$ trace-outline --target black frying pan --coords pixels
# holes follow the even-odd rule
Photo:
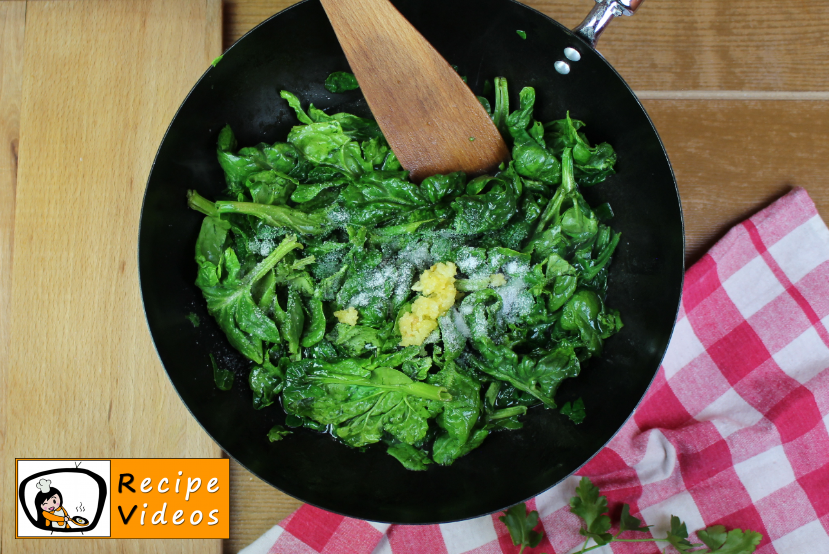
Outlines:
[[[228,122],[242,145],[283,140],[297,119],[278,94],[283,88],[295,92],[304,103],[369,116],[369,111],[360,93],[329,94],[322,85],[328,73],[349,68],[318,0],[309,0],[285,10],[258,26],[232,47],[217,66],[208,70],[184,101],[161,144],[148,183],[141,219],[139,243],[139,272],[146,315],[156,348],[172,383],[197,420],[230,455],[262,479],[290,495],[329,510],[364,519],[403,523],[446,522],[497,511],[540,493],[567,477],[599,451],[626,421],[652,381],[671,336],[681,292],[684,251],[682,215],[673,173],[660,140],[641,104],[615,70],[579,36],[536,11],[511,0],[398,0],[393,3],[468,80],[474,92],[481,94],[485,80],[501,75],[508,77],[514,106],[521,86],[534,86],[538,96],[536,118],[545,121],[571,115],[586,122],[591,142],[609,141],[618,152],[618,175],[583,192],[591,204],[610,202],[616,214],[611,226],[623,233],[611,270],[608,304],[620,310],[626,327],[607,342],[604,357],[589,364],[578,378],[565,382],[556,398],[562,403],[583,396],[587,411],[586,421],[577,427],[556,412],[532,408],[521,431],[495,433],[479,448],[450,467],[431,467],[427,472],[408,472],[379,446],[360,452],[336,443],[331,437],[303,429],[274,444],[265,439],[269,428],[285,419],[279,405],[254,411],[247,382],[247,362],[233,350],[208,314],[195,281],[194,245],[203,216],[186,208],[185,192],[191,188],[210,198],[224,189],[224,178],[215,156],[217,133]],[[212,351],[219,363],[237,371],[233,389],[226,393],[215,388],[209,356]],[[553,69],[568,46],[582,54],[566,76]],[[185,316],[195,312],[202,323],[195,328]],[[527,32],[523,41],[515,30]]]
[[[80,516],[76,516],[74,517],[70,517],[70,521],[75,524],[79,526],[83,527],[89,524],[89,521],[85,518]]]

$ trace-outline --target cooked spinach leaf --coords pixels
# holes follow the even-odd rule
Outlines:
[[[352,73],[339,71],[330,74],[325,81],[325,87],[329,92],[336,93],[340,93],[352,90],[358,89],[359,85],[355,77]]]
[[[233,372],[224,368],[219,367],[212,354],[209,355],[213,369],[214,382],[219,390],[227,391],[231,389],[233,384],[234,376]]]
[[[278,263],[291,250],[303,247],[294,237],[288,237],[267,257],[249,271],[244,277],[240,277],[240,265],[233,250],[228,248],[224,254],[226,275],[221,282],[213,286],[201,287],[207,303],[208,311],[215,319],[227,336],[231,344],[247,357],[257,363],[263,363],[262,341],[274,343],[280,342],[278,331],[275,323],[267,317],[255,303],[251,295],[251,287]]]
[[[288,435],[292,433],[292,431],[286,429],[280,425],[274,425],[269,431],[267,436],[270,442],[276,442],[281,440]]]
[[[283,393],[284,407],[288,413],[306,417],[332,427],[332,434],[350,446],[357,447],[379,442],[386,432],[406,444],[413,444],[425,438],[429,420],[439,408],[432,407],[433,402],[442,403],[452,399],[446,388],[412,380],[400,371],[386,367],[368,369],[351,359],[341,359],[334,361],[305,360],[289,364],[287,372],[286,385]]]
[[[280,92],[299,122],[282,142],[240,148],[229,125],[218,136],[217,159],[225,174],[226,189],[212,201],[190,190],[187,205],[204,215],[195,245],[196,279],[208,309],[233,346],[251,361],[247,376],[254,409],[285,409],[285,426],[328,433],[346,445],[361,448],[378,442],[408,470],[425,471],[433,464],[448,465],[480,446],[490,433],[519,429],[529,406],[557,407],[555,395],[563,380],[577,376],[588,359],[601,353],[605,340],[623,328],[619,313],[605,305],[609,266],[621,238],[608,224],[614,213],[606,203],[593,210],[578,187],[600,182],[613,173],[617,154],[606,142],[592,146],[581,130],[585,125],[568,114],[556,121],[540,122],[534,118],[536,94],[529,86],[520,91],[517,109],[510,111],[506,79],[498,77],[487,88],[482,104],[512,148],[512,159],[495,173],[470,179],[462,172],[430,176],[418,185],[410,180],[373,120],[305,105],[289,91]],[[353,76],[341,72],[330,75],[325,86],[336,92],[357,88]],[[580,399],[559,409],[577,425],[584,419],[584,402]],[[217,387],[230,389],[234,374],[212,362]],[[267,436],[278,441],[290,432],[276,425]],[[404,328],[421,334],[415,342],[404,342]]]

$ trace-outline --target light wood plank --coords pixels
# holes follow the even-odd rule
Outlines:
[[[4,451],[5,435],[5,398],[8,387],[6,380],[9,355],[9,325],[10,321],[15,199],[16,194],[19,138],[20,106],[22,92],[24,39],[26,2],[0,4],[0,83],[0,452]],[[0,510],[0,530],[3,526],[4,513]],[[0,458],[0,476],[5,462]]]
[[[729,228],[767,205],[796,186],[802,186],[809,192],[824,220],[829,221],[829,184],[826,161],[829,157],[829,103],[804,101],[675,101],[649,100],[644,103],[662,138],[674,168],[683,204],[686,229],[687,261],[692,263],[701,257]]]
[[[602,37],[598,48],[635,90],[684,90],[829,91],[829,3],[804,0],[759,4],[754,0],[659,0],[645,3],[635,16],[614,21]],[[226,25],[224,35],[225,49],[259,22],[294,3],[290,0],[227,0],[225,4]],[[526,4],[573,28],[586,16],[594,2],[590,0],[526,0]]]
[[[231,460],[230,469],[231,476],[230,501],[230,511],[232,515],[229,540],[224,540],[223,553],[228,554],[236,553],[253,542],[269,529],[301,506],[301,502],[275,489],[249,472],[236,462]]]
[[[184,95],[216,54],[217,34],[207,33],[208,9],[214,1],[121,0],[93,2],[31,2],[27,9],[15,234],[9,360],[7,383],[3,489],[14,490],[14,457],[217,457],[220,451],[187,412],[163,372],[151,342],[141,306],[137,277],[137,229],[145,182],[162,135]],[[64,541],[60,546],[61,552],[219,552],[222,543],[215,541]],[[53,542],[14,540],[14,502],[3,502],[2,552],[37,552],[54,549]]]
[[[251,29],[272,15],[296,3],[296,0],[224,0],[223,7],[224,24],[223,29],[223,46],[226,50],[237,40]]]
[[[598,48],[635,90],[769,90],[774,91],[829,90],[829,75],[825,70],[829,65],[825,52],[829,43],[829,3],[806,0],[793,0],[766,4],[762,7],[752,0],[662,0],[643,4],[635,16],[614,21],[599,43]],[[535,0],[525,2],[572,28],[579,22],[592,0]]]
[[[205,35],[205,58],[212,60],[224,51],[222,43],[223,39],[223,0],[206,0]]]

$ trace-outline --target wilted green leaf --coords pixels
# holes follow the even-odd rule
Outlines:
[[[585,410],[582,398],[578,398],[575,402],[568,402],[563,405],[560,412],[571,419],[577,425],[583,422],[585,417]]]
[[[209,354],[213,369],[214,381],[216,385],[220,390],[227,391],[232,388],[234,377],[234,373],[226,369],[219,367],[212,354]]]
[[[281,425],[275,425],[269,430],[268,434],[268,438],[270,442],[276,442],[281,440],[288,435],[292,433],[292,431],[286,429]]]

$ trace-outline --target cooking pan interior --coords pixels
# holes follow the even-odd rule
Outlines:
[[[285,418],[279,405],[253,410],[245,360],[233,350],[208,314],[195,281],[194,245],[203,216],[187,208],[185,193],[191,188],[212,199],[224,189],[224,178],[215,155],[218,132],[230,123],[241,146],[284,140],[297,118],[278,94],[283,88],[327,111],[346,111],[369,117],[370,113],[359,91],[333,95],[322,87],[328,73],[349,68],[318,0],[307,0],[266,21],[233,46],[202,78],[182,105],[160,147],[146,190],[139,237],[139,270],[146,315],[160,357],[173,384],[191,412],[223,449],[255,474],[290,495],[329,510],[369,520],[414,523],[460,520],[498,510],[533,496],[562,480],[592,457],[626,421],[651,382],[671,335],[680,296],[683,268],[683,227],[678,195],[669,162],[646,113],[620,77],[595,51],[565,28],[540,13],[510,0],[400,0],[393,2],[451,64],[457,65],[475,92],[481,95],[486,81],[500,75],[509,79],[512,107],[522,86],[536,87],[536,118],[545,121],[570,115],[587,123],[586,132],[591,142],[609,141],[618,152],[617,175],[583,192],[592,205],[609,201],[616,215],[610,224],[623,235],[611,268],[608,304],[621,312],[625,328],[606,342],[604,357],[587,363],[580,377],[564,383],[556,399],[561,403],[583,397],[588,417],[578,427],[554,411],[534,407],[527,413],[523,430],[493,433],[482,446],[450,467],[433,466],[426,472],[409,472],[377,445],[362,452],[337,444],[331,437],[303,429],[274,444],[266,440],[267,431]],[[224,393],[214,386],[209,352],[222,365],[237,371],[233,390]],[[566,77],[552,69],[566,47],[575,47],[583,56]],[[193,312],[201,322],[196,328],[186,317]],[[527,32],[523,41],[515,30]]]

